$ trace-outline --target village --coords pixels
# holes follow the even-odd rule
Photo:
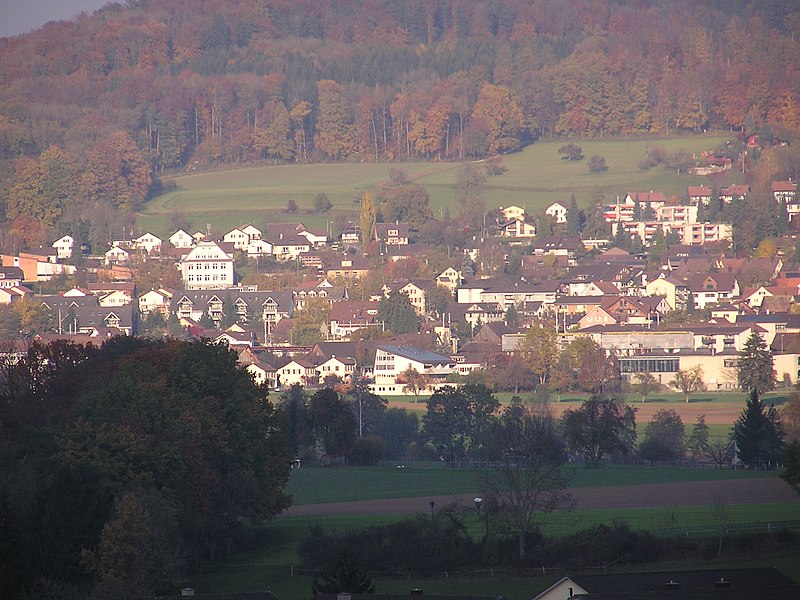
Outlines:
[[[412,243],[409,223],[375,223],[368,237],[351,221],[335,238],[298,222],[241,225],[215,238],[210,231],[176,231],[165,240],[150,233],[112,241],[103,256],[74,257],[82,251],[70,234],[55,240],[49,248],[1,255],[0,302],[11,308],[18,302],[33,303],[41,330],[16,341],[15,353],[32,339],[46,343],[58,339],[101,345],[112,336],[156,332],[228,344],[257,382],[275,390],[296,384],[313,387],[363,378],[377,394],[400,395],[456,384],[468,374],[495,367],[498,357],[517,354],[532,326],[553,331],[563,349],[575,338],[588,337],[614,359],[624,380],[649,372],[661,385],[670,385],[678,371],[701,370],[703,390],[737,389],[736,360],[746,341],[756,333],[772,351],[778,380],[789,387],[800,377],[800,266],[794,258],[797,241],[792,234],[775,241],[773,252],[735,259],[724,253],[734,238],[731,225],[697,220],[713,201],[726,205],[747,198],[747,185],[731,185],[715,191],[705,186],[690,186],[681,204],[657,191],[631,192],[602,207],[610,239],[586,239],[566,231],[569,203],[554,203],[545,210],[553,235],[536,235],[542,219],[515,205],[498,210],[493,226],[447,268],[431,277],[401,277],[366,286],[366,279],[390,265],[426,263],[426,247]],[[294,273],[296,284],[267,289],[242,282],[238,267],[261,261]],[[505,263],[513,247],[521,257],[516,269],[485,275],[483,249],[499,241]],[[772,200],[784,207],[791,222],[800,212],[795,181],[773,181]],[[380,307],[401,294],[413,310],[412,323],[397,327]],[[134,271],[149,263],[158,263],[171,275],[145,289],[135,283]],[[86,282],[57,293],[37,293],[37,285],[57,279]],[[621,237],[633,242],[627,250],[612,243]],[[373,253],[362,251],[366,238]]]

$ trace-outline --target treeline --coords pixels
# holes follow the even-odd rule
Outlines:
[[[239,546],[247,523],[276,515],[290,503],[283,491],[289,476],[290,459],[283,419],[266,400],[266,391],[256,386],[246,372],[236,367],[236,355],[225,348],[204,343],[157,342],[125,337],[111,339],[100,349],[57,342],[47,346],[33,345],[19,358],[9,351],[0,364],[0,493],[0,586],[4,598],[31,597],[117,598],[176,590],[201,561],[224,555]]]
[[[685,0],[640,3],[587,0],[566,4],[552,0],[482,2],[373,0],[369,2],[200,2],[144,0],[114,5],[74,22],[51,23],[35,33],[0,40],[1,155],[6,183],[15,181],[14,161],[23,156],[36,157],[53,145],[84,162],[114,135],[128,134],[152,173],[194,165],[195,161],[217,163],[261,159],[292,161],[359,159],[459,158],[511,151],[541,135],[659,134],[778,121],[790,126],[800,125],[800,13],[789,3],[708,2],[701,5]]]

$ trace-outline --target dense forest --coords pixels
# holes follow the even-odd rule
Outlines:
[[[72,231],[89,206],[95,218],[113,219],[115,210],[135,210],[157,190],[158,175],[165,170],[265,159],[277,161],[457,159],[512,151],[543,136],[588,136],[660,134],[716,128],[752,130],[770,121],[800,128],[800,10],[790,2],[771,1],[531,0],[130,0],[68,22],[51,22],[36,32],[0,40],[0,214],[9,221],[23,215],[22,230],[40,225]]]

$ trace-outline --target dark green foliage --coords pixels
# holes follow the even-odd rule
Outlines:
[[[674,461],[682,458],[684,449],[684,437],[685,429],[680,416],[674,409],[662,409],[657,411],[646,427],[644,439],[638,450],[640,457],[651,462],[658,461]]]
[[[327,213],[333,206],[332,202],[331,202],[326,194],[322,192],[317,194],[314,200],[313,208],[314,212],[321,214],[323,213]]]
[[[268,518],[289,505],[282,490],[288,478],[289,453],[280,422],[263,393],[236,364],[236,355],[222,346],[174,341],[160,342],[134,338],[114,338],[100,350],[61,343],[32,347],[6,380],[12,385],[0,388],[0,429],[4,435],[0,460],[0,517],[7,542],[0,544],[0,564],[14,566],[2,571],[2,590],[25,590],[36,577],[78,583],[91,571],[101,586],[133,585],[145,594],[176,574],[181,562],[191,565],[235,548],[242,517]],[[143,573],[155,565],[133,560],[141,552],[162,564],[159,577]],[[144,550],[157,542],[167,544],[164,555]],[[124,505],[126,518],[112,526]],[[135,573],[124,565],[139,564]]]
[[[349,452],[355,442],[357,434],[357,420],[345,399],[335,390],[328,388],[322,388],[311,397],[310,404],[314,433],[317,444],[322,447],[329,456],[334,457],[343,456]]]
[[[734,424],[734,438],[736,445],[737,458],[749,468],[769,467],[773,468],[777,466],[777,461],[780,456],[783,445],[783,431],[779,416],[774,407],[765,407],[756,390],[752,390],[744,408]]]
[[[395,292],[386,297],[381,299],[378,308],[377,320],[385,324],[386,329],[396,334],[409,333],[414,333],[418,331],[419,327],[419,322],[418,317],[414,308],[405,294]]]
[[[358,466],[377,466],[384,454],[384,444],[381,438],[374,436],[359,438],[355,440],[347,456],[348,464]]]
[[[607,171],[608,167],[604,157],[597,155],[593,155],[586,164],[590,172],[595,173],[599,173]]]
[[[562,155],[562,160],[575,161],[579,161],[583,159],[584,155],[581,147],[573,143],[570,143],[562,146],[558,149],[558,153]]]
[[[760,395],[775,388],[775,381],[774,360],[771,352],[767,347],[766,343],[760,335],[753,332],[747,340],[742,350],[737,366],[737,372],[738,382],[741,389],[748,392],[754,391]]]
[[[468,383],[459,388],[449,386],[438,390],[432,394],[427,403],[427,411],[423,419],[423,434],[432,444],[442,458],[450,463],[469,454],[479,457],[484,444],[493,415],[500,405],[489,389],[483,384]]]
[[[794,440],[788,444],[784,450],[783,459],[784,468],[780,475],[800,496],[800,441]]]
[[[613,400],[594,397],[584,403],[580,408],[567,410],[562,417],[562,425],[568,448],[571,452],[580,457],[590,466],[597,467],[607,455],[626,455],[632,452],[636,436],[635,408],[617,403]]]
[[[383,526],[374,526],[362,530],[325,534],[321,528],[312,528],[310,538],[301,544],[298,552],[306,568],[330,568],[333,557],[337,557],[342,548],[352,551],[355,564],[369,571],[399,571],[434,572],[449,568],[461,568],[476,564],[480,556],[477,545],[467,534],[457,512],[439,509],[434,518],[424,515]],[[427,506],[420,508],[427,510]]]
[[[321,574],[319,580],[315,578],[312,584],[312,592],[316,595],[320,593],[357,593],[370,594],[375,591],[375,586],[365,571],[360,568],[354,558],[352,552],[345,549],[339,553],[336,564],[324,570]]]
[[[384,456],[388,459],[400,459],[405,457],[408,446],[419,438],[419,420],[416,414],[403,409],[389,408],[379,414],[373,427],[374,434],[382,439],[384,443]]]

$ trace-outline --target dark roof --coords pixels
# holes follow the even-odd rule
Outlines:
[[[453,361],[448,356],[426,350],[414,346],[398,345],[384,344],[377,347],[387,352],[413,360],[420,362],[437,363],[449,363]]]
[[[431,595],[419,593],[409,593],[405,594],[348,594],[345,596],[351,600],[419,600],[422,598],[424,600],[505,600],[504,596],[479,596],[447,595]],[[334,593],[329,594],[317,594],[316,600],[339,600],[343,597]]]
[[[677,600],[701,599],[752,600],[799,597],[800,593],[800,585],[791,578],[774,568],[753,568],[749,569],[720,569],[697,571],[669,571],[650,573],[634,573],[602,575],[574,576],[569,578],[590,593],[579,597],[609,599],[644,598],[673,598]]]

